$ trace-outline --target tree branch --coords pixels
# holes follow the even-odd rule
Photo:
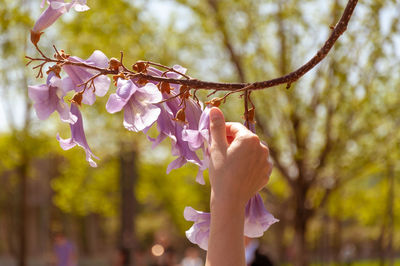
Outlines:
[[[195,90],[199,90],[201,89],[208,90],[212,89],[218,91],[232,91],[239,92],[247,90],[250,91],[255,90],[259,90],[283,84],[289,85],[297,80],[313,68],[325,58],[337,40],[346,30],[351,17],[358,2],[358,0],[349,0],[340,20],[333,29],[331,34],[327,40],[317,53],[311,59],[298,69],[286,75],[274,79],[251,83],[224,83],[203,81],[196,79],[175,79],[163,77],[158,77],[142,73],[137,73],[132,71],[128,71],[129,74],[152,81],[166,82],[174,84],[186,85]],[[116,71],[110,71],[110,69],[96,67],[83,63],[72,62],[67,60],[54,60],[43,56],[44,58],[27,58],[33,61],[37,61],[39,60],[48,62],[68,64],[89,68],[99,71],[103,74],[117,74]]]

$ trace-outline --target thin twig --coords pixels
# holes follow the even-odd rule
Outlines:
[[[218,92],[218,90],[214,90],[214,91],[210,93],[206,96],[207,98],[213,95]]]
[[[123,72],[128,75],[145,79],[151,81],[165,82],[175,84],[185,85],[196,90],[204,89],[205,90],[226,91],[236,91],[234,92],[259,90],[283,84],[291,84],[307,73],[309,71],[325,58],[337,40],[346,30],[351,17],[358,2],[358,0],[349,0],[341,18],[332,31],[331,34],[327,40],[317,53],[307,62],[296,70],[286,75],[274,79],[251,83],[224,83],[203,81],[191,78],[188,76],[172,68],[167,67],[157,63],[147,61],[146,63],[167,69],[180,75],[187,79],[176,79],[149,75],[144,73],[136,73],[125,68]],[[74,62],[67,59],[59,60],[54,60],[46,57],[36,44],[36,48],[43,58],[27,58],[33,61],[43,61],[69,65],[73,65],[92,69],[98,71],[103,75],[112,74],[118,74],[119,70],[111,70],[106,68],[102,68],[80,62]]]
[[[172,96],[173,97],[170,97],[159,102],[157,104],[163,103],[176,98],[184,94],[186,92],[181,92],[177,94]]]
[[[249,93],[248,89],[246,89],[244,95],[245,99],[244,97],[244,111],[245,125],[249,130],[250,128],[249,116],[248,105],[248,101]]]
[[[162,64],[157,63],[149,61],[144,61],[144,63],[146,63],[150,65],[156,66],[167,69],[170,72],[174,72],[186,78],[187,79],[191,79],[191,78],[183,73],[180,72],[170,67],[162,65]]]

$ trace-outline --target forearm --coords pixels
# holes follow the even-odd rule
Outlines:
[[[244,237],[243,237],[245,209],[241,205],[236,204],[232,201],[220,201],[211,199],[211,216],[210,235],[209,242],[206,265],[209,266],[245,266],[244,245]]]

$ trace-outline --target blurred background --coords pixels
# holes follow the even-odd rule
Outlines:
[[[400,132],[400,3],[395,0],[366,0],[359,3],[347,30],[324,61],[288,89],[283,86],[252,93],[257,115],[257,134],[269,144],[275,167],[269,183],[262,193],[268,210],[281,221],[272,226],[259,241],[261,250],[277,265],[400,265]],[[47,121],[38,121],[27,95],[27,85],[45,82],[34,78],[37,73],[25,65],[24,55],[37,55],[29,41],[29,31],[41,12],[39,0],[0,0],[0,266],[56,265],[57,258],[71,252],[79,265],[123,265],[123,260],[129,257],[131,265],[202,265],[182,263],[183,257],[204,260],[205,252],[192,245],[185,237],[185,231],[192,225],[183,218],[184,207],[189,206],[208,212],[209,186],[201,186],[195,183],[196,168],[189,165],[166,175],[167,164],[172,161],[168,140],[154,150],[143,134],[134,134],[122,128],[122,114],[109,115],[104,107],[108,97],[99,98],[94,106],[82,109],[88,142],[99,159],[97,168],[89,168],[81,148],[62,151],[55,137],[58,131],[63,138],[69,137],[69,126],[58,122],[58,116],[53,114]],[[119,51],[124,51],[126,66],[140,60],[149,60],[168,65],[180,64],[187,67],[190,76],[205,80],[232,82],[247,82],[271,79],[290,72],[304,63],[320,48],[340,16],[347,0],[149,0],[88,0],[89,11],[78,14],[72,10],[45,32],[39,44],[48,55],[53,54],[51,44],[81,58],[87,58],[97,48],[110,57],[119,57]],[[229,121],[242,121],[242,102],[236,95],[221,107]]]

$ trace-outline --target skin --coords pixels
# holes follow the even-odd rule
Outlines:
[[[211,200],[210,198],[211,219],[209,243],[206,264],[208,266],[245,266],[244,229],[245,206],[249,199],[257,192],[267,184],[272,166],[268,161],[269,153],[268,148],[262,144],[257,136],[240,123],[226,123],[222,112],[217,108],[213,108],[210,112],[211,145],[210,150],[211,155],[210,164]]]

